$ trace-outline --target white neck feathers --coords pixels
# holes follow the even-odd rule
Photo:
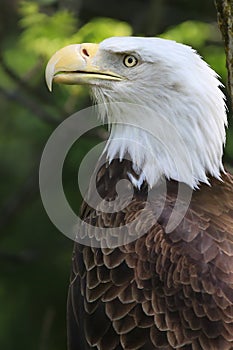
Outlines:
[[[180,44],[173,43],[176,52],[165,58],[155,58],[155,63],[150,62],[142,64],[131,78],[125,82],[115,83],[111,88],[96,86],[92,88],[93,94],[98,103],[100,118],[106,118],[111,130],[106,150],[109,161],[117,157],[123,158],[128,153],[136,170],[143,174],[150,187],[154,186],[161,176],[183,182],[196,189],[201,181],[208,184],[208,176],[219,178],[224,170],[222,163],[223,147],[225,143],[225,128],[227,124],[224,96],[219,88],[221,84],[218,80],[214,71],[190,48]],[[178,50],[183,53],[176,57]],[[168,45],[163,43],[158,45]]]

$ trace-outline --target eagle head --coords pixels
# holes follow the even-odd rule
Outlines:
[[[46,82],[51,91],[53,81],[64,84],[86,84],[90,85],[93,98],[97,101],[100,117],[111,126],[110,136],[105,150],[107,159],[110,161],[115,157],[122,159],[128,153],[136,170],[152,187],[163,177],[186,183],[192,188],[196,188],[200,182],[208,183],[208,176],[220,177],[223,170],[222,160],[223,148],[225,141],[225,128],[227,124],[225,101],[217,75],[197,53],[191,47],[172,41],[159,38],[125,37],[111,37],[98,44],[87,43],[67,46],[54,54],[48,63],[46,70]]]

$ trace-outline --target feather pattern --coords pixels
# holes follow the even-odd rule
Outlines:
[[[93,248],[76,243],[74,248],[72,273],[68,300],[69,350],[88,349],[108,350],[133,349],[149,350],[153,349],[166,350],[170,349],[201,350],[226,350],[233,349],[233,198],[233,177],[228,173],[222,175],[223,182],[210,177],[211,187],[203,184],[200,190],[193,192],[191,203],[183,220],[173,232],[166,234],[164,228],[173,208],[177,195],[177,181],[168,181],[165,206],[157,221],[143,236],[132,242],[115,248]],[[116,227],[123,223],[133,222],[137,214],[145,205],[148,187],[145,181],[140,190],[135,188],[133,197],[127,207],[116,213],[107,213],[90,207],[84,202],[82,209],[82,220],[91,223],[95,217],[96,227]],[[133,173],[132,164],[129,160],[120,161],[116,159],[109,165],[103,166],[97,176],[97,188],[102,198],[111,202],[116,197],[116,185],[119,180],[128,178],[127,173]],[[146,208],[145,221],[156,214],[158,197],[152,196],[151,205]],[[143,227],[131,225],[129,234],[137,235]],[[96,206],[101,208],[101,202]],[[88,231],[83,235],[89,235]]]

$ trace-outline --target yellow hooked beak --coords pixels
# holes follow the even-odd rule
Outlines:
[[[87,43],[83,44],[76,44],[67,46],[61,49],[54,54],[49,61],[47,65],[45,74],[47,86],[51,92],[52,86],[53,81],[57,83],[66,84],[94,84],[97,79],[105,80],[118,81],[122,80],[122,77],[113,72],[100,70],[98,63],[97,65],[98,58],[96,57],[99,49],[99,44],[94,44]]]

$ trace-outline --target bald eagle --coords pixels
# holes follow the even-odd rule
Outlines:
[[[81,225],[79,234],[85,243],[85,237],[96,238],[100,246],[75,242],[68,298],[68,349],[73,350],[97,349],[102,350],[151,349],[222,350],[233,349],[233,176],[223,168],[222,159],[227,123],[225,101],[217,75],[191,47],[173,41],[157,38],[125,37],[111,37],[98,44],[87,43],[67,46],[53,55],[46,68],[46,82],[51,91],[52,82],[67,84],[88,84],[91,88],[92,95],[99,105],[99,116],[110,125],[110,136],[101,158],[101,163],[89,188],[87,198],[91,199],[96,188],[99,194],[98,200],[91,206],[86,199],[81,208],[81,220],[90,226]],[[99,228],[107,229],[111,239],[99,237]],[[191,194],[185,212],[181,210],[187,192]],[[180,197],[179,192],[181,184],[185,190]],[[118,189],[119,182],[122,187],[120,196]],[[126,230],[121,234],[123,226]]]

